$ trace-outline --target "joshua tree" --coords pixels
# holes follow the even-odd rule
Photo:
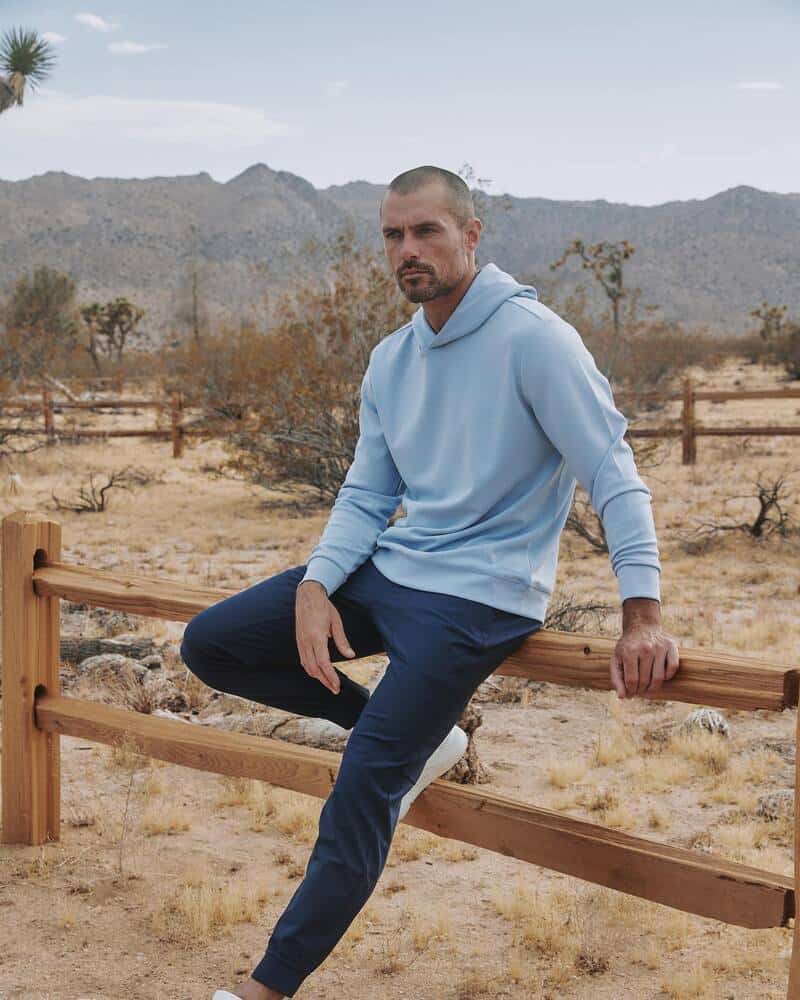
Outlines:
[[[26,87],[33,90],[48,76],[55,62],[55,55],[51,44],[41,37],[33,29],[13,28],[0,36],[0,113],[16,105],[22,106]]]
[[[751,311],[750,315],[761,322],[759,333],[764,341],[770,342],[779,338],[782,332],[787,309],[787,305],[772,305],[764,299],[761,306]]]
[[[636,250],[626,239],[618,242],[602,241],[587,247],[583,239],[575,238],[559,259],[550,264],[550,269],[555,270],[566,263],[569,256],[574,255],[580,258],[585,269],[591,270],[611,303],[614,335],[614,349],[605,374],[610,380],[614,361],[620,345],[621,328],[620,301],[628,295],[623,285],[623,264]]]

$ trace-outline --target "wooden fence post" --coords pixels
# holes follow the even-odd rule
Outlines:
[[[2,520],[2,842],[7,843],[39,844],[60,839],[60,747],[58,734],[41,730],[35,724],[34,701],[41,688],[54,695],[60,694],[60,597],[37,597],[32,580],[34,568],[61,558],[61,525],[57,522],[43,520],[33,512],[17,511]]]
[[[48,444],[53,444],[55,431],[54,424],[54,419],[52,403],[52,395],[49,388],[43,388],[42,395],[44,426]]]
[[[696,463],[696,439],[695,416],[695,397],[693,385],[691,379],[687,378],[683,384],[682,432],[683,448],[682,461],[684,465]]]
[[[794,801],[794,863],[795,897],[796,901],[800,898],[797,891],[800,884],[800,709],[798,707],[796,725],[796,755]],[[796,912],[794,918],[793,942],[790,965],[787,1000],[800,1000],[800,913]],[[799,909],[796,903],[795,910]]]
[[[173,450],[173,457],[178,458],[182,457],[183,451],[183,439],[182,420],[183,398],[181,392],[173,392],[171,396],[171,418]]]

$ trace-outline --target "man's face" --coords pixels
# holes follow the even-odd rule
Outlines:
[[[453,291],[465,277],[479,237],[480,221],[474,218],[462,229],[451,213],[451,205],[445,185],[436,180],[405,196],[389,190],[383,201],[381,222],[385,254],[402,293],[410,302],[425,302]]]

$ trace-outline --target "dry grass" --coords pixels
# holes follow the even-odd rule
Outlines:
[[[615,722],[605,728],[598,734],[594,751],[594,761],[596,765],[601,766],[615,765],[629,758],[636,753],[636,743],[628,728],[618,722]]]
[[[432,916],[419,917],[406,911],[407,922],[410,930],[412,945],[415,951],[422,952],[428,950],[432,943],[444,941],[451,939],[454,933],[454,926],[451,914],[443,908],[439,908]]]
[[[431,967],[459,1000],[503,995],[548,998],[599,995],[635,1000],[643,996],[780,996],[784,990],[791,930],[754,931],[728,927],[559,876],[400,824],[392,844],[381,891],[362,909],[335,950],[338,982],[328,980],[322,990],[346,989],[357,1000],[389,994],[388,977],[407,977],[409,995],[429,991]],[[477,737],[478,750],[504,741],[521,766],[496,781],[518,782],[524,799],[578,812],[590,820],[673,843],[694,844],[774,872],[792,874],[792,818],[763,822],[755,814],[759,794],[788,786],[793,772],[785,759],[758,746],[764,739],[792,740],[795,714],[727,712],[732,738],[675,733],[667,742],[651,742],[647,735],[680,722],[688,707],[550,687],[486,717]],[[155,873],[151,934],[141,933],[137,947],[159,957],[217,937],[245,924],[262,926],[303,874],[309,847],[316,835],[321,801],[261,782],[222,778],[210,823],[219,825],[212,858],[219,857],[230,826],[264,848],[266,882],[259,889],[246,871],[233,881],[201,861],[175,886],[158,854],[179,849],[181,821],[192,822],[191,844],[203,839],[197,799],[187,807],[171,800],[162,762],[143,757],[131,744],[84,753],[92,775],[64,791],[64,844],[46,845],[14,860],[12,888],[29,883],[32,893],[53,892],[52,925],[67,937],[86,923],[90,900],[59,895],[56,879],[74,871],[74,885],[99,886],[108,875],[85,866],[100,857],[113,875],[120,854],[126,875],[135,868]],[[720,539],[701,557],[685,552],[677,535],[696,517],[720,517],[726,497],[746,492],[752,468],[763,467],[769,475],[797,465],[797,440],[700,440],[698,466],[681,467],[679,449],[645,478],[653,489],[662,563],[664,625],[685,645],[796,663],[800,649],[800,620],[796,614],[799,539],[755,543],[743,536]],[[330,515],[327,507],[301,518],[264,513],[262,493],[234,481],[210,480],[200,466],[221,456],[219,445],[190,446],[184,459],[172,462],[164,445],[120,438],[114,456],[168,472],[164,484],[131,497],[119,495],[106,515],[62,515],[65,560],[88,565],[106,556],[119,560],[114,570],[239,589],[305,560]],[[48,494],[69,484],[75,462],[103,469],[105,445],[91,443],[75,449],[55,448],[20,460],[26,496],[6,498],[6,511],[22,507],[47,513]],[[581,602],[616,592],[609,562],[564,534],[558,570]],[[784,421],[770,401],[699,408],[698,419],[732,423]],[[175,679],[195,709],[206,706],[212,690],[176,661]],[[483,955],[471,952],[464,921],[478,912]],[[338,665],[363,684],[374,676],[375,660]],[[491,886],[502,899],[495,905],[465,900],[463,887],[474,879],[481,899]],[[180,623],[147,621],[148,634],[177,640]],[[729,367],[718,387],[764,374]],[[116,933],[134,933],[121,911],[113,915]],[[22,907],[16,914],[20,936],[31,930]],[[614,635],[620,616],[611,614],[604,626]],[[100,968],[104,959],[98,947],[87,957]],[[516,711],[525,724],[503,727]],[[123,827],[123,806],[129,789],[130,803]],[[457,902],[436,910],[444,898]]]
[[[556,788],[561,789],[570,788],[584,779],[588,770],[588,765],[586,761],[578,759],[567,759],[550,762],[545,769],[550,784]]]
[[[213,803],[216,810],[232,807],[247,807],[250,829],[258,833],[269,827],[279,831],[297,843],[308,844],[314,841],[318,832],[319,816],[323,802],[315,797],[279,787],[260,780],[220,775],[219,791]]]
[[[180,883],[176,892],[171,888],[162,893],[150,915],[151,927],[162,941],[192,945],[209,941],[231,927],[242,922],[256,922],[262,915],[263,903],[273,895],[273,888],[250,878],[216,884],[212,883],[210,877],[203,878],[194,868],[188,878]]]
[[[687,971],[677,969],[661,982],[661,988],[667,996],[673,1000],[690,1000],[690,998],[702,998],[710,996],[710,992],[715,981],[712,971],[704,963]]]
[[[161,803],[148,808],[141,820],[141,828],[146,836],[153,836],[161,834],[175,834],[189,830],[192,826],[192,820],[191,813],[184,807],[174,803],[170,804]]]
[[[701,771],[715,776],[723,773],[728,767],[730,756],[730,744],[725,737],[701,730],[688,732],[680,731],[673,734],[671,741],[672,751],[677,755],[682,755],[700,767]]]

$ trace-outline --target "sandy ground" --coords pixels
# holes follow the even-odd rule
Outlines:
[[[62,739],[62,826],[60,842],[39,847],[0,845],[0,998],[208,1000],[218,986],[236,987],[262,956],[270,930],[299,883],[315,834],[320,800],[145,759],[73,738]],[[785,996],[791,931],[748,931],[689,916],[401,825],[375,893],[332,954],[296,993],[303,998],[451,1000],[546,997],[621,1000],[670,997],[773,998]],[[793,786],[795,712],[725,713],[732,731],[724,746],[654,745],[651,737],[686,717],[690,706],[615,700],[614,695],[544,686],[512,704],[488,703],[475,740],[491,780],[485,788],[676,845],[696,847],[777,872],[792,873],[790,821],[767,822],[756,812],[760,795]],[[15,462],[25,488],[0,502],[3,515],[17,508],[36,510],[63,523],[64,561],[237,590],[305,560],[328,519],[326,508],[304,517],[268,504],[264,490],[208,474],[224,455],[218,443],[189,445],[183,458],[173,460],[169,441],[123,440],[50,448]],[[660,465],[641,471],[652,491],[663,566],[662,587],[664,624],[683,644],[797,663],[800,536],[756,541],[732,533],[699,554],[687,554],[680,538],[696,518],[757,511],[753,499],[724,503],[726,498],[754,492],[754,477],[795,471],[788,508],[800,523],[800,459],[797,438],[699,439],[697,467],[681,467],[679,440],[662,447]],[[619,601],[608,559],[574,535],[563,535],[557,589],[614,606],[602,628],[617,635]],[[158,473],[159,482],[112,496],[105,514],[53,512],[51,490],[64,497],[85,480],[89,471],[116,468],[130,462]],[[718,423],[796,423],[800,405],[788,402],[698,404],[698,419]],[[730,363],[717,374],[697,373],[708,387],[778,385],[778,373]],[[160,640],[180,638],[183,625],[146,620],[141,627]],[[386,663],[380,658],[342,666],[362,680]]]

